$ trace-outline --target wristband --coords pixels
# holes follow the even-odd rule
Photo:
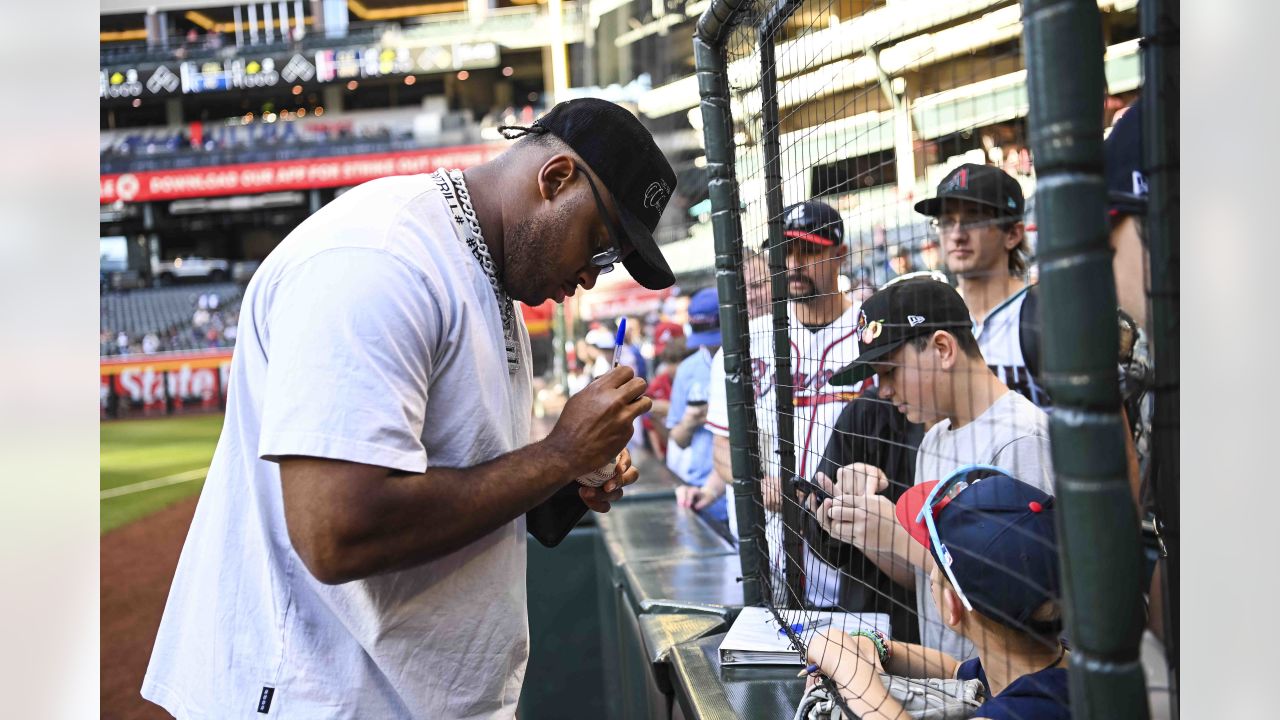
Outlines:
[[[862,629],[852,634],[853,637],[862,636],[872,640],[876,647],[878,657],[882,666],[886,665],[892,655],[891,643],[888,637],[882,632],[876,629]]]

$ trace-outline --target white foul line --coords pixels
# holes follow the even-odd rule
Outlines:
[[[100,495],[100,500],[106,500],[112,498],[136,493],[158,488],[205,478],[210,468],[206,467],[169,476],[135,483],[102,491]]]

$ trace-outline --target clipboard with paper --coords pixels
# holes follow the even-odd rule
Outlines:
[[[767,607],[744,607],[719,646],[721,666],[752,665],[778,665],[801,666],[803,662],[799,650],[793,646],[789,637]],[[890,616],[885,613],[852,613],[828,611],[794,610],[780,610],[779,614],[805,642],[821,629],[833,628],[852,633],[860,629],[877,629],[892,638]]]

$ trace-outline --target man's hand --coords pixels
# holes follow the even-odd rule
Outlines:
[[[638,478],[638,470],[632,466],[632,461],[628,450],[624,448],[619,455],[614,477],[599,487],[580,486],[579,491],[580,497],[591,510],[602,513],[608,512],[611,508],[611,503],[616,501],[623,497],[623,488],[635,482]]]
[[[761,488],[764,507],[767,511],[776,512],[780,512],[782,499],[781,484],[779,478],[772,476],[766,476],[761,479]]]
[[[634,419],[651,409],[652,400],[643,394],[648,384],[641,378],[635,378],[633,369],[620,365],[598,378],[568,400],[555,426],[546,440],[568,459],[575,478],[600,467],[619,454],[632,436]]]
[[[706,403],[696,404],[690,403],[687,407],[685,413],[677,424],[671,428],[669,436],[680,448],[688,448],[697,430],[702,427],[705,422],[708,412],[708,407]]]
[[[676,500],[679,507],[700,511],[717,501],[723,493],[717,494],[711,489],[705,486],[683,485],[676,488]]]

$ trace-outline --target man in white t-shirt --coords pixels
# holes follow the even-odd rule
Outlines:
[[[604,513],[637,475],[624,451],[634,419],[649,409],[644,383],[627,368],[614,369],[569,400],[548,438],[530,445],[531,369],[528,336],[512,300],[535,306],[593,286],[598,275],[621,261],[641,285],[663,289],[675,280],[651,236],[675,184],[675,175],[648,133],[629,112],[604,100],[584,99],[558,104],[501,157],[472,169],[375,180],[351,190],[306,220],[275,249],[254,276],[243,299],[224,427],[178,566],[141,693],[179,718],[512,718],[527,662],[526,525],[550,508],[571,526],[588,508]],[[614,477],[597,489],[573,481],[619,456]]]
[[[915,484],[946,478],[963,465],[993,465],[1050,494],[1054,492],[1046,414],[1008,387],[990,370],[972,334],[968,310],[960,295],[946,283],[923,277],[889,285],[864,302],[858,321],[859,359],[832,377],[833,384],[852,384],[877,374],[880,399],[895,405],[911,422],[929,426],[916,456]],[[893,502],[883,494],[890,482],[881,469],[861,463],[848,466],[838,485],[823,477],[819,483],[835,497],[814,509],[823,528],[835,538],[853,544],[898,584],[916,589],[922,644],[964,660],[974,655],[974,645],[944,625],[930,596],[928,574],[932,561],[895,520]]]
[[[1028,245],[1023,219],[1025,202],[1022,190],[1016,179],[997,167],[966,163],[954,169],[939,183],[935,196],[916,203],[915,211],[933,217],[933,227],[943,246],[945,266],[957,278],[957,288],[973,319],[973,333],[990,368],[1004,384],[1043,408],[1051,405],[1048,396],[1034,378],[1039,369],[1024,351],[1037,352],[1038,334],[1023,338],[1023,325],[1028,325],[1033,333],[1039,333],[1033,299],[1027,299],[1035,290],[1026,284]]]
[[[793,402],[793,430],[796,477],[811,479],[817,470],[831,432],[845,404],[857,396],[858,388],[834,387],[828,381],[834,373],[857,358],[857,343],[854,333],[856,306],[838,287],[839,268],[847,253],[842,219],[835,209],[821,201],[809,201],[790,206],[784,212],[783,235],[787,242],[789,340]],[[778,448],[777,388],[782,381],[777,378],[772,315],[765,312],[749,321],[750,354],[763,477],[762,481],[776,602],[784,602],[782,528],[780,509],[790,483],[782,483]],[[712,362],[707,427],[722,438],[715,454],[719,459],[717,476],[732,477],[728,463],[728,414],[725,396],[723,353]],[[811,607],[835,607],[839,598],[840,573],[805,547],[805,603]]]

